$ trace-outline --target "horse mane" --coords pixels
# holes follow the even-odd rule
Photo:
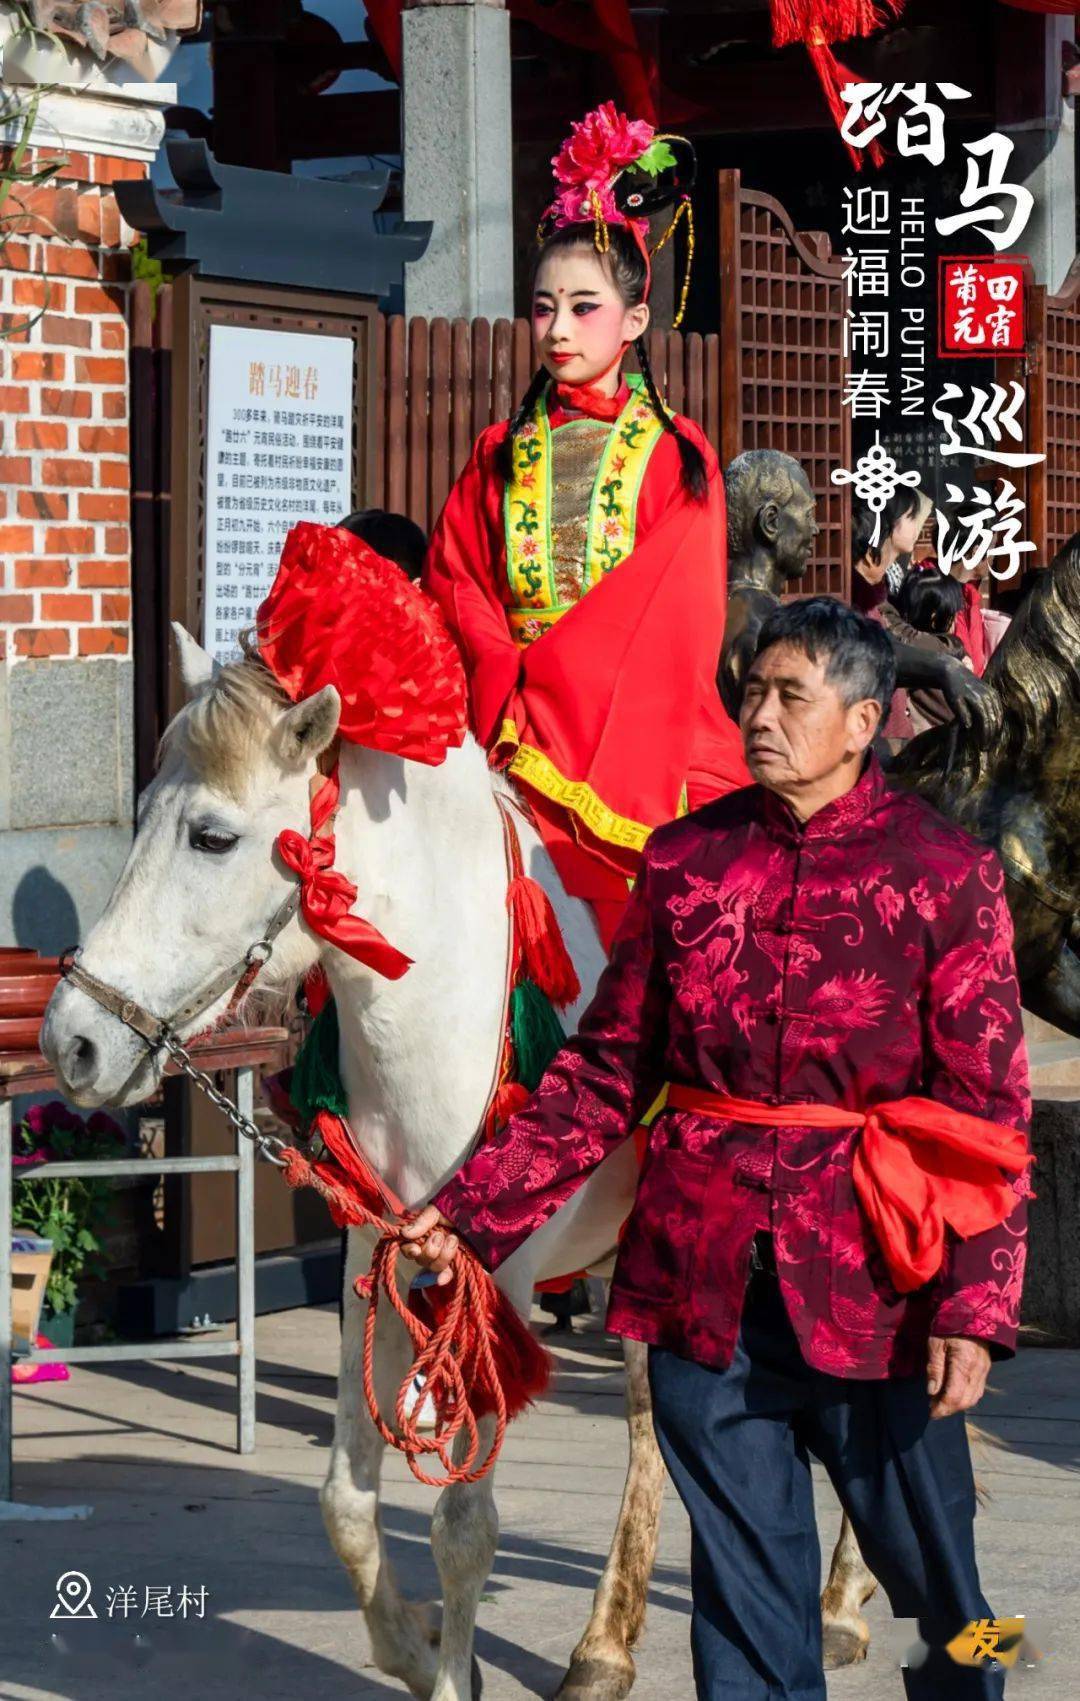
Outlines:
[[[211,681],[175,716],[163,735],[158,752],[158,765],[173,745],[178,743],[201,779],[234,798],[241,797],[253,758],[275,717],[275,712],[290,705],[290,698],[261,659],[252,633],[241,634],[242,658],[218,667]]]

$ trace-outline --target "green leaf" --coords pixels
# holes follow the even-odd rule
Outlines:
[[[650,146],[634,163],[636,167],[641,169],[654,177],[658,176],[662,171],[676,166],[677,160],[670,146],[665,140],[657,138]]]

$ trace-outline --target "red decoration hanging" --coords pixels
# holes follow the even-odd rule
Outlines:
[[[773,43],[778,48],[800,43],[805,47],[820,81],[827,102],[838,127],[842,124],[847,110],[839,93],[846,84],[859,79],[838,60],[831,49],[835,43],[853,38],[869,36],[899,17],[906,0],[771,0]],[[885,156],[876,140],[867,149],[874,164],[881,165]],[[862,170],[862,151],[849,145],[848,150],[856,170]]]
[[[436,605],[398,566],[384,559],[345,529],[301,522],[288,533],[274,585],[258,612],[256,626],[260,656],[293,701],[300,701],[332,683],[341,698],[340,738],[434,766],[442,762],[448,749],[462,744],[468,727],[466,683],[460,655]]]

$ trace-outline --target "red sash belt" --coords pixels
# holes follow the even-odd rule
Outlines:
[[[668,1088],[667,1107],[739,1123],[772,1127],[861,1128],[863,1133],[853,1156],[852,1173],[857,1195],[878,1240],[894,1286],[901,1292],[913,1291],[939,1273],[944,1255],[946,1224],[964,1240],[1004,1221],[1019,1197],[1001,1169],[1020,1173],[1034,1160],[1025,1133],[917,1096],[881,1103],[862,1113],[819,1103],[772,1105],[672,1083]]]

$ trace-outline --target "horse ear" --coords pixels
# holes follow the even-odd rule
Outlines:
[[[186,629],[179,622],[173,621],[172,628],[177,647],[182,681],[189,695],[193,695],[210,683],[220,670],[220,666]]]
[[[277,749],[287,767],[302,767],[317,757],[326,749],[336,735],[341,711],[340,697],[334,686],[328,685],[315,694],[285,711],[276,730]]]

